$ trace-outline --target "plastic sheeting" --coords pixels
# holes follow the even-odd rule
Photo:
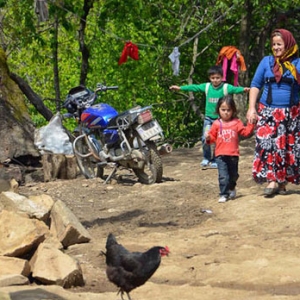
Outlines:
[[[73,150],[71,141],[66,129],[62,126],[62,118],[59,112],[55,115],[54,115],[47,125],[35,130],[34,139],[34,143],[37,148],[41,154],[49,153],[58,154],[64,154],[69,155],[73,154]]]

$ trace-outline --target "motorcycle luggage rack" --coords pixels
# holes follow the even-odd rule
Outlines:
[[[114,123],[118,126],[119,129],[125,130],[131,125],[137,121],[137,118],[139,114],[147,110],[151,109],[152,106],[143,107],[139,106],[137,106],[133,108],[122,113],[115,118],[114,117],[111,121],[112,126]]]
[[[131,124],[133,124],[136,118],[136,115],[134,114],[135,115],[128,113],[123,115],[118,116],[116,120],[116,125],[117,123],[118,128],[123,129],[123,130],[128,128]]]

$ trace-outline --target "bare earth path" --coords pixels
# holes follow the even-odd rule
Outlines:
[[[99,294],[99,299],[121,299],[116,293],[118,289],[106,280],[104,257],[98,254],[105,249],[105,241],[109,232],[113,232],[117,237],[119,242],[131,250],[143,251],[155,245],[169,246],[172,255],[163,259],[160,267],[150,280],[143,286],[131,292],[132,300],[169,299],[192,300],[190,299],[213,300],[227,299],[231,300],[300,299],[300,187],[288,185],[289,195],[278,195],[272,198],[266,198],[262,195],[263,187],[255,184],[251,177],[251,166],[253,154],[253,139],[241,142],[240,174],[237,199],[223,204],[218,203],[218,183],[216,170],[200,170],[199,163],[201,158],[200,145],[192,149],[177,149],[170,155],[164,157],[164,183],[148,186],[139,184],[132,174],[123,176],[111,184],[104,185],[101,179],[87,180],[80,178],[74,180],[45,183],[36,183],[29,186],[21,187],[20,192],[26,195],[46,193],[65,202],[94,237],[91,243],[70,247],[66,252],[78,258],[81,263],[86,281],[86,286],[69,290],[76,293],[87,292]]]

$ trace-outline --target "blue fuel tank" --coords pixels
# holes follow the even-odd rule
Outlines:
[[[94,105],[85,109],[81,115],[81,120],[85,125],[87,127],[91,129],[94,128],[106,128],[108,125],[110,119],[118,115],[118,113],[114,108],[109,105],[105,103],[100,103],[95,105]]]

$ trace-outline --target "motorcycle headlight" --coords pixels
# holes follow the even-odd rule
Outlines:
[[[70,113],[74,114],[75,113],[77,109],[76,105],[69,103],[66,107],[67,111]]]
[[[73,97],[70,95],[68,95],[63,105],[63,107],[67,109],[68,113],[74,114],[76,112],[77,108],[76,102],[75,102]]]

